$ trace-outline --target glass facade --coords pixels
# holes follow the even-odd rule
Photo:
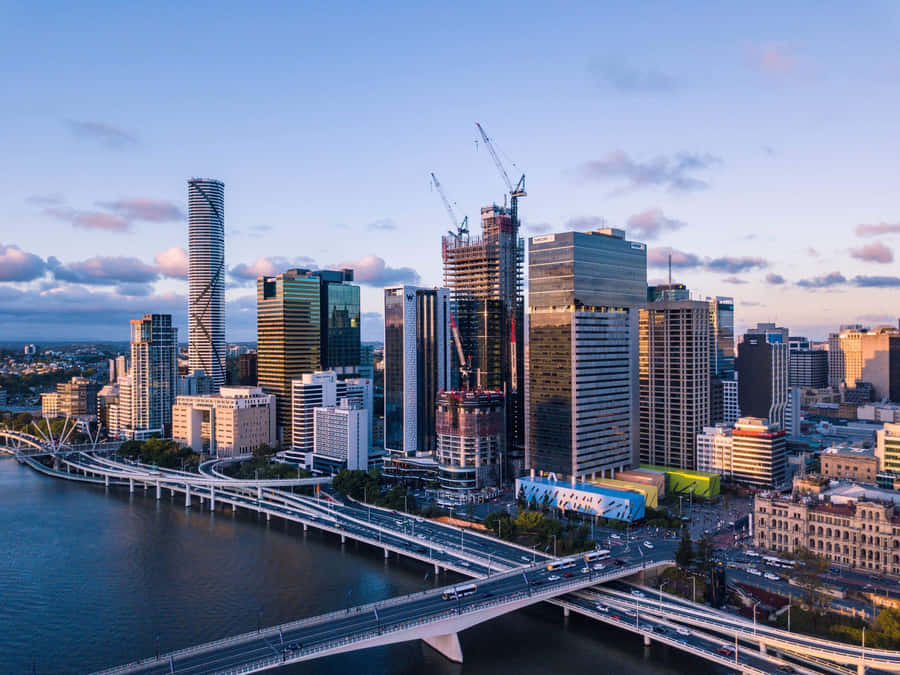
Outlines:
[[[322,368],[342,373],[358,371],[360,356],[360,288],[351,284],[327,282],[323,281],[323,300],[322,307],[325,312],[322,350],[323,358]]]
[[[526,467],[578,476],[595,476],[632,467],[635,459],[632,448],[637,403],[635,373],[637,339],[636,308],[646,303],[646,246],[625,240],[623,231],[609,229],[585,233],[573,232],[534,237],[530,240],[529,263],[529,305],[526,428]]]
[[[258,344],[257,355],[258,385],[276,397],[278,433],[280,442],[288,442],[291,437],[291,380],[320,369],[321,360],[320,317],[320,282],[318,277],[305,275],[300,270],[291,270],[273,277],[260,277],[257,281],[257,332]]]
[[[714,342],[710,356],[710,369],[711,375],[723,380],[734,380],[735,365],[734,310],[733,298],[727,297],[714,297],[709,300],[710,310],[710,327]]]
[[[384,357],[384,427],[385,433],[384,448],[403,449],[403,416],[405,360],[404,355],[404,298],[403,287],[385,289],[385,310],[384,314],[385,330]]]

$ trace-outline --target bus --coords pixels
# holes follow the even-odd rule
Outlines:
[[[796,564],[794,561],[782,559],[777,557],[771,556],[764,556],[762,559],[765,564],[771,566],[779,568],[788,569],[794,568]]]
[[[477,593],[477,585],[473,583],[461,586],[458,586],[444,591],[442,595],[444,600],[454,600]]]
[[[608,550],[594,550],[596,551],[589,552],[584,555],[585,562],[590,564],[597,561],[601,561],[609,558],[612,553]]]
[[[552,562],[547,565],[547,570],[551,571],[571,568],[576,566],[576,559],[569,558]]]

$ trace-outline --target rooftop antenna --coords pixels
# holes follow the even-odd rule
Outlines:
[[[671,288],[672,282],[672,255],[670,250],[668,257],[668,283]]]

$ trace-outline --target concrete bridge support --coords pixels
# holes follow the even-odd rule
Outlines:
[[[186,483],[185,488],[185,507],[190,509],[191,505],[191,498],[190,485]]]
[[[858,675],[865,675],[868,671],[867,667],[865,666],[864,662],[860,661],[858,665],[857,670]]]
[[[259,503],[262,499],[262,487],[260,486],[258,486],[257,491],[257,500]]]
[[[384,550],[384,557],[386,560],[389,556],[389,549],[385,547]]]
[[[341,537],[341,543],[342,545],[345,544],[346,540],[346,536],[342,534]]]
[[[308,529],[308,524],[304,522],[303,525],[303,532],[306,533]]]
[[[643,642],[645,647],[649,647],[651,644],[651,640],[650,636],[645,634],[643,637]]]
[[[568,618],[570,615],[570,611],[569,607],[563,607],[563,614],[564,618]]]
[[[210,510],[211,512],[215,511],[215,490],[214,486],[210,485]]]
[[[133,494],[134,492],[134,480],[130,478],[129,479],[129,493]]]
[[[156,499],[159,500],[161,499],[161,486],[159,481],[157,481],[156,484]]]
[[[434,565],[435,576],[439,575],[440,572],[440,568],[438,564],[436,562]]]
[[[109,475],[107,474],[105,474],[105,487],[108,488],[109,486]]]
[[[766,644],[764,641],[760,640],[759,645],[759,650],[761,654],[765,654],[767,653],[767,649]]]
[[[457,632],[452,634],[440,635],[422,639],[425,643],[440,653],[449,660],[456,663],[463,663],[463,656]]]

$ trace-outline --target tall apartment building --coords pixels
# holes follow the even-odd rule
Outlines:
[[[354,278],[352,270],[319,270],[291,269],[279,275],[257,278],[257,384],[276,396],[279,442],[287,444],[292,439],[291,420],[291,381],[304,375],[328,368],[344,377],[358,373],[360,325],[359,287],[347,283]]]
[[[637,464],[637,378],[638,308],[646,302],[646,245],[626,240],[624,231],[606,228],[584,233],[570,232],[530,238],[529,254],[528,369],[526,376],[526,467],[580,477],[610,476],[614,471],[630,469]]]
[[[314,451],[314,410],[320,407],[333,407],[345,398],[359,403],[367,415],[367,437],[363,440],[367,445],[367,453],[372,441],[371,436],[373,408],[373,389],[371,380],[363,378],[354,378],[340,379],[335,371],[319,371],[305,374],[291,382],[291,405],[290,409],[292,436],[290,440],[291,448],[303,452],[309,453]]]
[[[363,344],[360,346],[359,369],[359,377],[369,379],[374,381],[375,368],[374,364],[375,354],[375,347],[371,344]]]
[[[786,432],[777,424],[771,424],[768,420],[751,417],[742,417],[735,425],[732,434],[732,477],[735,482],[759,488],[780,488],[786,483]]]
[[[273,395],[267,395],[258,387],[222,387],[217,395],[188,395],[178,396],[172,410],[172,438],[192,447],[195,452],[202,452],[219,457],[231,457],[248,454],[263,445],[273,445],[275,441],[275,399]]]
[[[335,472],[343,468],[351,470],[368,470],[369,446],[367,439],[370,435],[369,414],[358,400],[342,398],[337,405],[315,408],[314,413],[314,446],[312,456],[307,455],[307,466],[319,470],[330,470]]]
[[[119,377],[119,403],[109,406],[110,433],[118,437],[139,440],[155,434],[167,436],[172,420],[172,407],[175,401],[177,389],[177,328],[173,327],[171,314],[144,314],[142,319],[131,320],[131,368],[127,375]]]
[[[384,288],[385,308],[384,368],[385,432],[384,448],[389,452],[407,456],[434,451],[436,445],[435,408],[439,391],[451,389],[450,296],[447,288],[428,289],[411,286],[397,286]]]
[[[437,440],[435,458],[440,465],[441,481],[445,488],[464,491],[499,484],[503,477],[502,472],[506,430],[504,397],[502,393],[481,390],[471,391],[445,391],[439,395],[436,413],[436,428]]]
[[[788,397],[788,345],[777,328],[771,331],[762,332],[755,330],[748,331],[738,349],[738,381],[739,405],[742,415],[767,419],[775,424],[784,425],[784,412]],[[772,324],[759,324],[764,327]]]
[[[113,359],[108,359],[109,383],[114,384],[117,382],[119,377],[127,375],[127,357],[124,355],[120,355]]]
[[[524,469],[524,303],[523,286],[524,240],[518,236],[518,225],[509,209],[493,205],[481,209],[482,233],[480,237],[459,236],[452,234],[443,237],[442,246],[445,285],[449,291],[464,353],[471,361],[470,387],[504,392],[505,396],[509,470],[517,473]]]
[[[695,469],[696,438],[710,420],[710,365],[716,361],[712,358],[710,304],[704,301],[676,300],[649,302],[639,313],[639,376],[640,410],[639,441],[641,463],[683,469]]]
[[[729,425],[733,425],[741,417],[741,413],[739,401],[739,389],[737,376],[736,372],[735,379],[722,381],[722,392],[723,408],[722,423]]]
[[[189,299],[188,307],[189,355],[189,367],[190,371],[203,370],[211,379],[216,390],[225,384],[226,368],[225,309],[224,182],[212,179],[193,178],[188,181]]]

